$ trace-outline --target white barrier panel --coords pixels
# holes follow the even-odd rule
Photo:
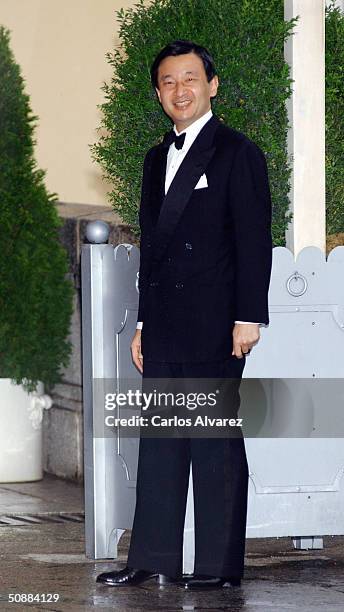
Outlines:
[[[247,537],[290,536],[321,545],[321,535],[344,534],[343,494],[344,445],[341,438],[333,436],[334,425],[342,412],[344,393],[343,377],[344,373],[344,247],[338,247],[331,252],[327,260],[319,249],[311,247],[302,250],[295,263],[292,253],[286,248],[278,247],[274,249],[269,299],[270,326],[261,330],[261,339],[247,358],[240,391],[244,433],[250,473]],[[95,558],[114,558],[117,553],[117,542],[124,530],[131,528],[134,512],[138,438],[94,438],[94,379],[115,379],[119,387],[123,379],[141,378],[131,361],[130,342],[135,330],[138,304],[138,288],[139,250],[131,245],[91,244],[82,248],[83,383],[84,387],[86,532],[86,555]],[[184,536],[184,572],[189,573],[193,568],[193,499],[190,485]],[[320,439],[321,432],[328,432]]]

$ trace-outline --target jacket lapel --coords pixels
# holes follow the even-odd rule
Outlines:
[[[151,183],[150,188],[150,215],[153,228],[156,226],[160,212],[162,203],[165,196],[164,190],[165,186],[165,179],[168,149],[161,144],[157,147],[151,169],[150,180]]]
[[[197,183],[201,176],[205,171],[215,151],[215,146],[213,146],[213,141],[216,130],[220,122],[214,115],[202,129],[190,148],[177,172],[163,201],[153,237],[153,259],[158,262],[163,255],[171,239],[182,214],[190,198]],[[167,155],[165,155],[164,163],[160,161],[159,165],[162,170],[162,175],[160,175],[162,182],[162,188],[164,188]],[[164,155],[161,151],[159,155]]]

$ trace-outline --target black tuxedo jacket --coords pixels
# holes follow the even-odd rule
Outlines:
[[[218,361],[230,358],[232,351],[232,331],[235,320],[268,323],[268,293],[272,263],[271,202],[266,161],[262,150],[242,133],[226,126],[213,116],[202,129],[186,155],[165,197],[164,190],[168,148],[162,143],[149,150],[144,161],[141,201],[139,216],[141,235],[138,321],[143,321],[141,345],[144,360],[168,362],[193,362]],[[208,187],[195,189],[198,179],[206,173]]]

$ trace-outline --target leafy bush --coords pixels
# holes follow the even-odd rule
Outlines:
[[[156,96],[150,85],[150,66],[158,51],[173,39],[187,38],[207,47],[213,55],[220,79],[220,88],[213,107],[215,113],[230,126],[244,132],[261,147],[267,158],[273,202],[273,236],[275,245],[285,245],[285,231],[291,217],[288,198],[290,169],[288,161],[286,139],[288,123],[285,103],[291,92],[290,70],[284,59],[284,42],[290,34],[296,20],[284,22],[283,3],[279,0],[155,0],[146,7],[141,0],[134,8],[118,11],[120,48],[106,55],[114,73],[110,83],[104,84],[105,102],[101,105],[102,117],[99,141],[92,148],[94,158],[101,164],[105,176],[114,187],[109,195],[115,211],[138,233],[137,219],[143,158],[146,151],[160,140],[163,134],[171,125],[156,101]]]
[[[56,194],[48,194],[44,185],[44,172],[36,167],[33,135],[37,117],[32,114],[28,97],[24,92],[24,83],[10,48],[10,32],[0,26],[0,226],[1,230],[0,269],[0,376],[13,379],[19,385],[22,381],[26,390],[33,390],[39,380],[49,386],[59,381],[61,377],[60,367],[67,365],[71,349],[70,343],[66,338],[69,331],[73,291],[71,283],[65,276],[68,270],[67,256],[59,241],[58,229],[61,225],[55,206]]]
[[[326,87],[325,92],[326,114],[326,209],[327,233],[332,234],[344,231],[344,98],[344,14],[332,4],[326,10]]]

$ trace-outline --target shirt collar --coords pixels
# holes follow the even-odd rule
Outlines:
[[[205,124],[209,121],[213,114],[211,108],[210,110],[182,131],[183,132],[178,133],[175,124],[173,129],[178,136],[184,133],[186,134],[185,139],[185,143],[183,149],[185,148],[185,144],[188,148],[192,144]]]

